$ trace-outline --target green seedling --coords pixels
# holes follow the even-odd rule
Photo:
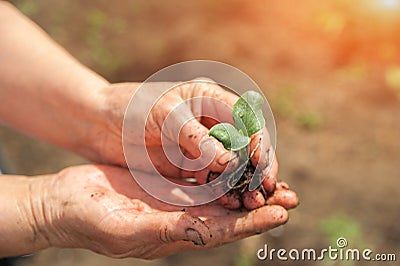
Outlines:
[[[216,125],[209,130],[209,135],[214,137],[221,142],[226,149],[238,153],[239,157],[239,167],[231,173],[226,175],[227,179],[227,184],[231,190],[225,196],[226,206],[229,208],[235,208],[243,202],[246,208],[251,209],[259,207],[265,204],[265,200],[267,197],[267,193],[261,185],[257,186],[255,191],[249,191],[249,185],[253,177],[261,178],[261,172],[257,170],[252,164],[250,159],[254,154],[260,143],[255,147],[253,151],[250,151],[250,136],[261,130],[265,125],[265,120],[262,111],[262,106],[264,102],[262,95],[254,91],[246,91],[238,100],[234,105],[232,109],[232,117],[235,125],[227,123],[221,123]],[[208,181],[209,182],[216,178],[219,174],[210,171]]]
[[[258,92],[252,91],[248,91],[242,95],[234,105],[232,109],[232,115],[236,128],[232,125],[228,123],[222,123],[216,125],[210,129],[209,134],[219,140],[223,144],[226,149],[233,151],[238,151],[247,147],[250,142],[250,136],[262,129],[265,125],[265,120],[262,111],[263,97]]]

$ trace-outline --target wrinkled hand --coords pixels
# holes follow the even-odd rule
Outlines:
[[[46,224],[40,232],[45,232],[46,237],[52,246],[86,248],[108,256],[117,257],[158,258],[186,250],[210,248],[234,241],[245,237],[264,232],[285,223],[288,217],[286,210],[280,206],[269,205],[250,212],[229,211],[214,202],[203,206],[188,208],[184,211],[179,207],[166,204],[155,199],[142,190],[135,182],[128,170],[116,167],[96,165],[81,166],[68,168],[53,177],[47,177],[42,188],[46,189],[40,193],[43,217],[35,217],[39,221],[44,220]]]
[[[159,165],[165,165],[165,161],[168,167],[161,169],[166,173],[172,173],[178,169],[170,169],[171,165],[162,151],[161,135],[167,133],[168,140],[179,143],[183,150],[185,155],[196,158],[203,152],[213,152],[215,147],[215,156],[209,167],[212,171],[223,171],[232,154],[224,149],[223,145],[214,138],[208,136],[208,129],[219,121],[226,121],[233,122],[230,107],[238,100],[237,96],[224,90],[216,84],[200,82],[182,84],[172,89],[161,97],[157,103],[150,101],[154,93],[158,93],[157,88],[160,83],[146,84],[149,88],[141,97],[140,101],[144,102],[148,106],[155,104],[147,119],[145,130],[146,134],[146,146],[155,161],[159,161]],[[102,90],[106,100],[103,107],[103,125],[98,126],[96,135],[100,135],[92,145],[97,145],[96,149],[102,162],[126,166],[122,145],[122,130],[124,115],[131,97],[137,90],[140,84],[134,83],[121,83],[112,85]],[[181,129],[178,136],[173,136],[171,132],[162,129],[167,116],[172,113],[178,130],[181,125],[180,121],[188,121]],[[142,145],[142,128],[138,128],[128,136],[130,145]],[[185,102],[187,112],[173,112],[175,108]],[[145,110],[137,110],[138,116],[146,116]],[[204,97],[197,101],[191,101],[197,97]],[[163,83],[173,87],[175,83]],[[226,104],[216,104],[216,100]],[[143,170],[148,169],[145,164]]]
[[[220,142],[208,135],[209,128],[220,122],[228,122],[233,123],[231,108],[239,97],[227,91],[216,84],[211,82],[193,82],[178,86],[162,96],[150,113],[146,125],[146,146],[151,162],[162,175],[178,178],[195,177],[200,183],[204,183],[209,171],[222,172],[228,164],[235,168],[237,160],[234,154],[226,150]],[[103,112],[101,123],[94,134],[96,155],[101,156],[96,161],[112,164],[126,166],[122,145],[122,130],[124,114],[130,99],[140,85],[135,83],[123,83],[112,85],[102,90],[106,100],[102,108]],[[174,112],[175,121],[187,121],[179,133],[179,137],[174,139],[175,136],[166,136],[172,142],[178,142],[184,155],[188,158],[197,158],[201,154],[208,158],[207,153],[214,155],[208,167],[202,171],[185,171],[184,163],[178,168],[166,158],[163,148],[168,150],[168,146],[161,147],[162,128],[166,118],[173,110],[177,106],[185,102],[188,112]],[[260,169],[264,169],[264,185],[267,191],[271,191],[275,187],[278,165],[275,155],[270,143],[270,139],[267,130],[265,129],[253,135],[251,139],[250,152],[257,148],[252,159],[253,166],[259,164]],[[125,148],[125,152],[131,152],[130,157],[135,158],[135,165],[139,170],[146,171],[152,168],[146,160],[144,154],[135,154],[135,145],[140,145],[143,140],[137,137],[141,135],[140,128],[137,132],[133,131],[129,136],[129,146]],[[148,96],[155,92],[150,85],[148,89]],[[190,100],[197,97],[203,97],[199,100],[192,101]],[[147,97],[142,97],[145,103]],[[177,123],[176,128],[182,126]],[[154,83],[155,88],[158,83]]]

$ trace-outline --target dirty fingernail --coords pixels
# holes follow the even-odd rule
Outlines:
[[[185,231],[187,236],[188,240],[192,241],[194,245],[198,245],[203,246],[205,245],[204,242],[201,237],[199,233],[195,230],[191,228],[190,228]]]

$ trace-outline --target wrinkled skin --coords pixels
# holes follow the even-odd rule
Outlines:
[[[197,97],[206,97],[195,104],[188,103],[191,114],[176,114],[177,120],[181,119],[186,120],[188,116],[197,118],[191,120],[183,126],[177,140],[175,136],[166,136],[172,141],[178,141],[184,152],[188,157],[197,158],[202,152],[214,152],[206,148],[215,148],[216,153],[213,162],[208,166],[209,170],[220,172],[224,170],[228,161],[232,158],[232,154],[223,148],[222,144],[213,137],[208,136],[209,128],[219,122],[229,122],[233,124],[231,108],[239,97],[223,89],[219,86],[210,82],[192,82],[177,86],[161,97],[150,113],[146,125],[146,144],[151,156],[164,166],[159,169],[165,174],[171,176],[177,175],[181,171],[169,163],[163,154],[161,144],[161,133],[163,124],[168,114],[177,106],[187,100]],[[122,127],[124,115],[130,99],[140,85],[135,83],[120,83],[101,89],[105,100],[103,112],[103,124],[95,128],[96,132],[92,133],[98,137],[93,145],[97,156],[101,156],[97,161],[126,166],[122,145]],[[266,158],[267,147],[270,146],[268,134],[265,129],[264,134],[260,132],[252,137],[252,148],[262,138],[260,146],[253,159],[254,165],[261,159],[260,165],[267,166]],[[140,134],[140,128],[137,132],[133,132],[128,141],[130,145],[140,145],[142,141],[134,136]],[[216,104],[217,100],[225,104]],[[213,145],[205,145],[208,141]],[[146,170],[146,164],[142,170]],[[200,149],[204,144],[204,149]]]
[[[299,204],[299,200],[297,196],[294,192],[289,189],[289,185],[285,182],[278,182],[276,188],[276,189],[272,197],[269,197],[266,202],[271,205],[278,204],[286,208],[286,209],[290,209],[294,208]]]
[[[237,167],[238,159],[236,155],[224,149],[223,145],[213,137],[208,136],[209,128],[220,122],[229,122],[233,124],[231,108],[239,97],[223,89],[214,83],[209,81],[188,83],[173,88],[160,99],[150,113],[146,125],[146,146],[151,162],[162,175],[178,179],[192,177],[196,178],[200,184],[204,184],[209,171],[220,172],[226,170],[230,171]],[[95,159],[98,161],[126,166],[122,148],[121,136],[124,113],[130,98],[138,88],[138,84],[132,83],[123,83],[112,85],[102,90],[106,100],[104,112],[104,122],[97,132],[92,134],[99,136],[94,144],[96,148],[96,155],[103,157]],[[182,163],[182,167],[177,167],[169,162],[162,149],[161,142],[161,132],[163,124],[168,114],[179,104],[195,97],[209,97],[193,104],[189,101],[188,108],[191,112],[190,117],[197,117],[191,120],[182,127],[178,139],[174,136],[167,136],[169,140],[178,142],[185,157],[192,159],[199,157],[200,153],[209,154],[215,154],[211,163],[204,170],[196,171],[184,171],[186,165]],[[270,148],[271,144],[266,128],[251,136],[250,151],[254,151],[254,155],[251,159],[253,165],[263,170],[264,180],[263,184],[267,192],[275,189],[278,165],[274,151]],[[132,132],[125,150],[131,152],[130,157],[135,159],[135,168],[145,172],[152,168],[142,154],[135,154],[135,145],[140,145],[134,135],[140,135],[140,132]],[[188,114],[176,113],[176,120],[187,119]],[[236,201],[235,197],[226,195],[229,199],[222,198],[220,202]],[[240,206],[239,202],[230,202],[229,206]],[[210,98],[225,103],[220,104]],[[168,149],[167,145],[164,149]]]
[[[247,208],[245,209],[251,210],[259,208],[265,205],[265,199],[261,192],[257,190],[252,190],[254,191],[245,191],[242,196],[243,198],[243,205]]]
[[[215,203],[188,209],[184,213],[177,207],[163,204],[145,193],[139,188],[127,170],[123,151],[121,134],[124,114],[129,101],[139,84],[131,83],[110,85],[108,81],[85,67],[49,38],[44,31],[6,2],[0,1],[0,19],[1,23],[0,60],[1,77],[0,98],[5,99],[0,106],[0,118],[2,122],[20,131],[67,149],[96,162],[121,166],[126,168],[118,168],[106,166],[82,166],[69,168],[57,174],[32,178],[22,177],[3,177],[1,181],[2,211],[0,256],[5,257],[31,253],[51,246],[85,248],[113,257],[125,257],[154,258],[176,253],[183,250],[213,247],[264,231],[284,223],[287,219],[287,212],[281,206],[266,206],[250,212],[229,211]],[[160,148],[160,129],[166,116],[175,105],[190,97],[204,95],[220,99],[230,106],[238,99],[215,85],[192,85],[179,87],[164,96],[151,114],[146,127],[146,144],[159,171],[172,178],[180,179],[188,174],[198,177],[200,172],[186,173],[166,162]],[[229,116],[231,111],[214,109],[208,100],[189,108],[197,118],[186,125],[177,141],[187,155],[196,158],[200,153],[200,144],[216,149],[216,155],[208,169],[215,171],[223,171],[231,157],[216,141],[207,137],[207,128]],[[127,145],[141,145],[134,140],[140,138],[133,133]],[[252,160],[266,160],[264,150]],[[202,117],[209,111],[217,121]],[[266,136],[261,147],[270,147]],[[146,171],[148,166],[144,164],[139,169]],[[136,159],[140,160],[144,154],[137,154]]]
[[[286,222],[288,218],[287,210],[280,206],[266,206],[250,212],[241,212],[227,210],[216,202],[201,206],[188,208],[183,211],[181,207],[166,204],[155,199],[142,190],[134,181],[127,170],[118,167],[86,165],[68,168],[62,171],[54,178],[50,177],[45,180],[48,191],[42,193],[45,204],[46,237],[52,246],[86,248],[111,257],[133,257],[149,259],[167,256],[184,250],[201,249],[214,247],[269,230]]]

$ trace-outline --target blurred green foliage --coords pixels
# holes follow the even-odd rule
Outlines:
[[[309,130],[314,130],[318,128],[322,125],[323,118],[321,113],[316,111],[311,110],[309,111],[304,111],[299,113],[296,117],[296,121],[298,125]]]
[[[123,63],[122,58],[112,51],[106,46],[105,33],[107,28],[118,33],[122,33],[125,29],[125,23],[120,19],[113,19],[111,24],[109,19],[105,13],[98,9],[94,8],[88,11],[86,16],[87,26],[86,43],[88,47],[90,59],[96,64],[98,65],[102,73],[109,76],[113,74]]]
[[[252,254],[249,253],[245,254],[241,254],[236,258],[234,262],[234,266],[250,266],[255,265],[256,261],[256,257],[255,254],[251,253]]]
[[[252,238],[246,239],[240,242],[239,247],[234,258],[233,265],[236,266],[252,266],[257,264],[258,260],[255,252],[261,244],[260,239],[262,238]]]
[[[322,232],[327,238],[327,244],[333,247],[333,248],[337,248],[337,240],[340,238],[346,238],[349,247],[354,248],[361,248],[361,244],[363,240],[361,226],[359,222],[353,218],[346,215],[333,215],[324,219],[320,223],[320,228]],[[355,265],[353,261],[345,261],[347,260],[339,261],[334,261],[326,259],[320,264],[325,265],[334,265],[351,266]]]
[[[31,17],[37,13],[39,9],[39,7],[35,1],[25,0],[20,0],[15,3],[16,7],[24,14],[29,17]]]
[[[279,89],[272,95],[272,99],[270,102],[273,110],[276,115],[281,117],[286,120],[290,121],[296,125],[307,130],[315,130],[322,126],[323,122],[323,118],[322,113],[316,110],[306,109],[299,103],[300,99],[297,96],[295,87],[292,85],[286,85]]]
[[[293,117],[294,113],[296,112],[295,103],[295,90],[294,86],[290,85],[285,85],[280,88],[272,95],[272,99],[270,103],[274,112],[279,116],[283,118],[288,118]]]
[[[335,215],[324,219],[321,221],[320,226],[321,230],[326,236],[330,245],[336,246],[336,240],[341,237],[346,238],[349,243],[357,243],[361,240],[362,236],[361,231],[361,227],[358,221],[351,217],[344,215]]]

